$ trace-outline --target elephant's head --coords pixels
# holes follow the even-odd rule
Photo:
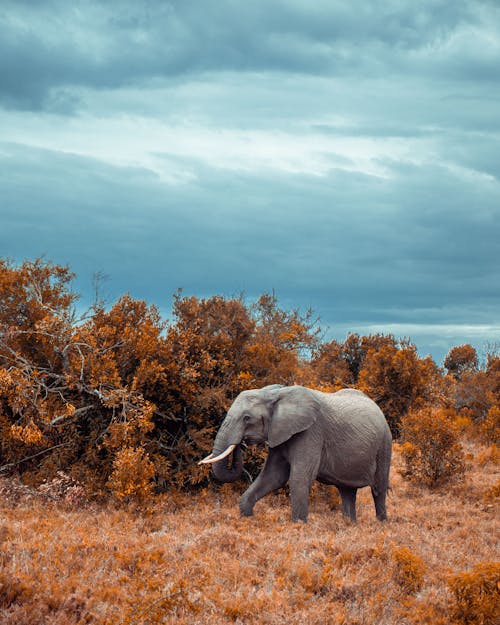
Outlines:
[[[320,410],[319,403],[311,390],[298,386],[284,387],[280,385],[273,385],[260,389],[241,392],[233,403],[220,427],[215,440],[212,453],[198,464],[211,464],[216,477],[223,482],[231,482],[240,479],[242,468],[241,443],[258,444],[267,443],[269,447],[275,447],[284,443],[294,435],[309,428],[316,420]]]

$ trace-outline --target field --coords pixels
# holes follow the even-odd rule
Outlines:
[[[16,495],[4,480],[0,522],[0,621],[2,625],[39,625],[176,623],[181,624],[228,623],[385,625],[419,623],[493,623],[498,613],[498,589],[488,590],[486,616],[474,613],[474,604],[460,605],[450,583],[451,575],[469,570],[479,563],[499,561],[500,526],[497,485],[500,477],[499,461],[476,443],[468,445],[468,469],[464,482],[434,490],[417,487],[403,480],[398,471],[400,460],[396,449],[388,507],[390,519],[385,525],[376,521],[368,488],[358,495],[358,523],[354,526],[342,518],[334,490],[317,485],[312,495],[309,524],[292,523],[287,495],[283,492],[269,496],[257,504],[255,518],[240,519],[237,506],[238,487],[227,485],[193,494],[167,494],[140,508],[60,502],[28,493]]]

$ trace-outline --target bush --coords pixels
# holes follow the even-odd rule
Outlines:
[[[113,471],[107,485],[112,491],[115,497],[123,501],[129,501],[135,499],[139,501],[144,501],[151,496],[153,486],[152,481],[155,471],[153,463],[150,460],[148,455],[143,448],[137,448],[125,447],[117,452],[113,464]]]
[[[404,547],[393,547],[391,554],[396,566],[396,573],[395,577],[397,582],[406,592],[411,593],[419,591],[422,586],[426,567],[422,559],[408,548]]]
[[[429,486],[434,486],[453,479],[458,479],[463,476],[465,469],[463,449],[459,441],[459,429],[454,418],[455,414],[443,409],[428,408],[417,411],[410,411],[407,416],[402,419],[402,426],[401,430],[403,441],[401,448],[402,456],[405,466],[401,473],[404,478],[414,481],[419,481]]]
[[[500,480],[497,480],[497,482],[486,489],[483,494],[483,499],[485,503],[491,506],[497,504],[495,503],[500,503]]]
[[[500,407],[494,404],[488,411],[487,415],[480,425],[480,433],[483,439],[488,443],[500,445]]]
[[[56,477],[49,481],[45,480],[38,489],[38,492],[56,501],[60,501],[70,507],[82,507],[87,501],[84,486],[63,472],[58,470]]]
[[[488,562],[478,564],[469,572],[462,572],[450,577],[449,584],[455,598],[455,615],[461,623],[469,625],[494,625],[500,622],[500,562]]]

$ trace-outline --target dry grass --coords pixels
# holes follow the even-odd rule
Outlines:
[[[500,479],[500,468],[493,458],[485,461],[484,449],[474,445],[469,448],[468,469],[464,483],[436,490],[420,489],[403,481],[398,472],[399,457],[396,453],[388,505],[389,521],[383,525],[376,520],[368,488],[359,492],[358,523],[354,526],[343,519],[339,509],[329,510],[334,499],[324,487],[317,487],[312,497],[309,524],[291,523],[288,498],[283,493],[265,498],[256,505],[256,517],[239,519],[236,489],[228,484],[218,491],[191,495],[172,495],[156,500],[147,511],[108,507],[73,508],[39,498],[0,503],[0,624],[5,625],[40,625],[177,623],[181,624],[227,623],[375,625],[466,622],[456,619],[449,579],[455,573],[472,569],[477,563],[498,561],[500,532],[498,497],[491,497],[491,490]]]

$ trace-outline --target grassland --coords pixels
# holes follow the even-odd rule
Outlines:
[[[0,625],[151,624],[155,623],[200,624],[259,623],[279,625],[381,625],[427,623],[435,625],[466,622],[467,615],[460,614],[449,580],[454,573],[469,570],[478,563],[499,561],[500,526],[498,496],[494,487],[500,480],[499,459],[478,444],[468,444],[468,469],[464,482],[431,490],[404,482],[398,471],[400,459],[397,452],[392,471],[392,488],[388,502],[389,521],[383,524],[376,521],[368,488],[361,491],[358,500],[358,524],[352,525],[342,518],[335,495],[328,488],[317,486],[312,494],[309,524],[291,523],[287,493],[271,495],[257,504],[255,518],[239,519],[237,499],[241,487],[228,485],[193,495],[170,493],[138,508],[90,503],[78,506],[11,489],[4,480],[0,506]]]

